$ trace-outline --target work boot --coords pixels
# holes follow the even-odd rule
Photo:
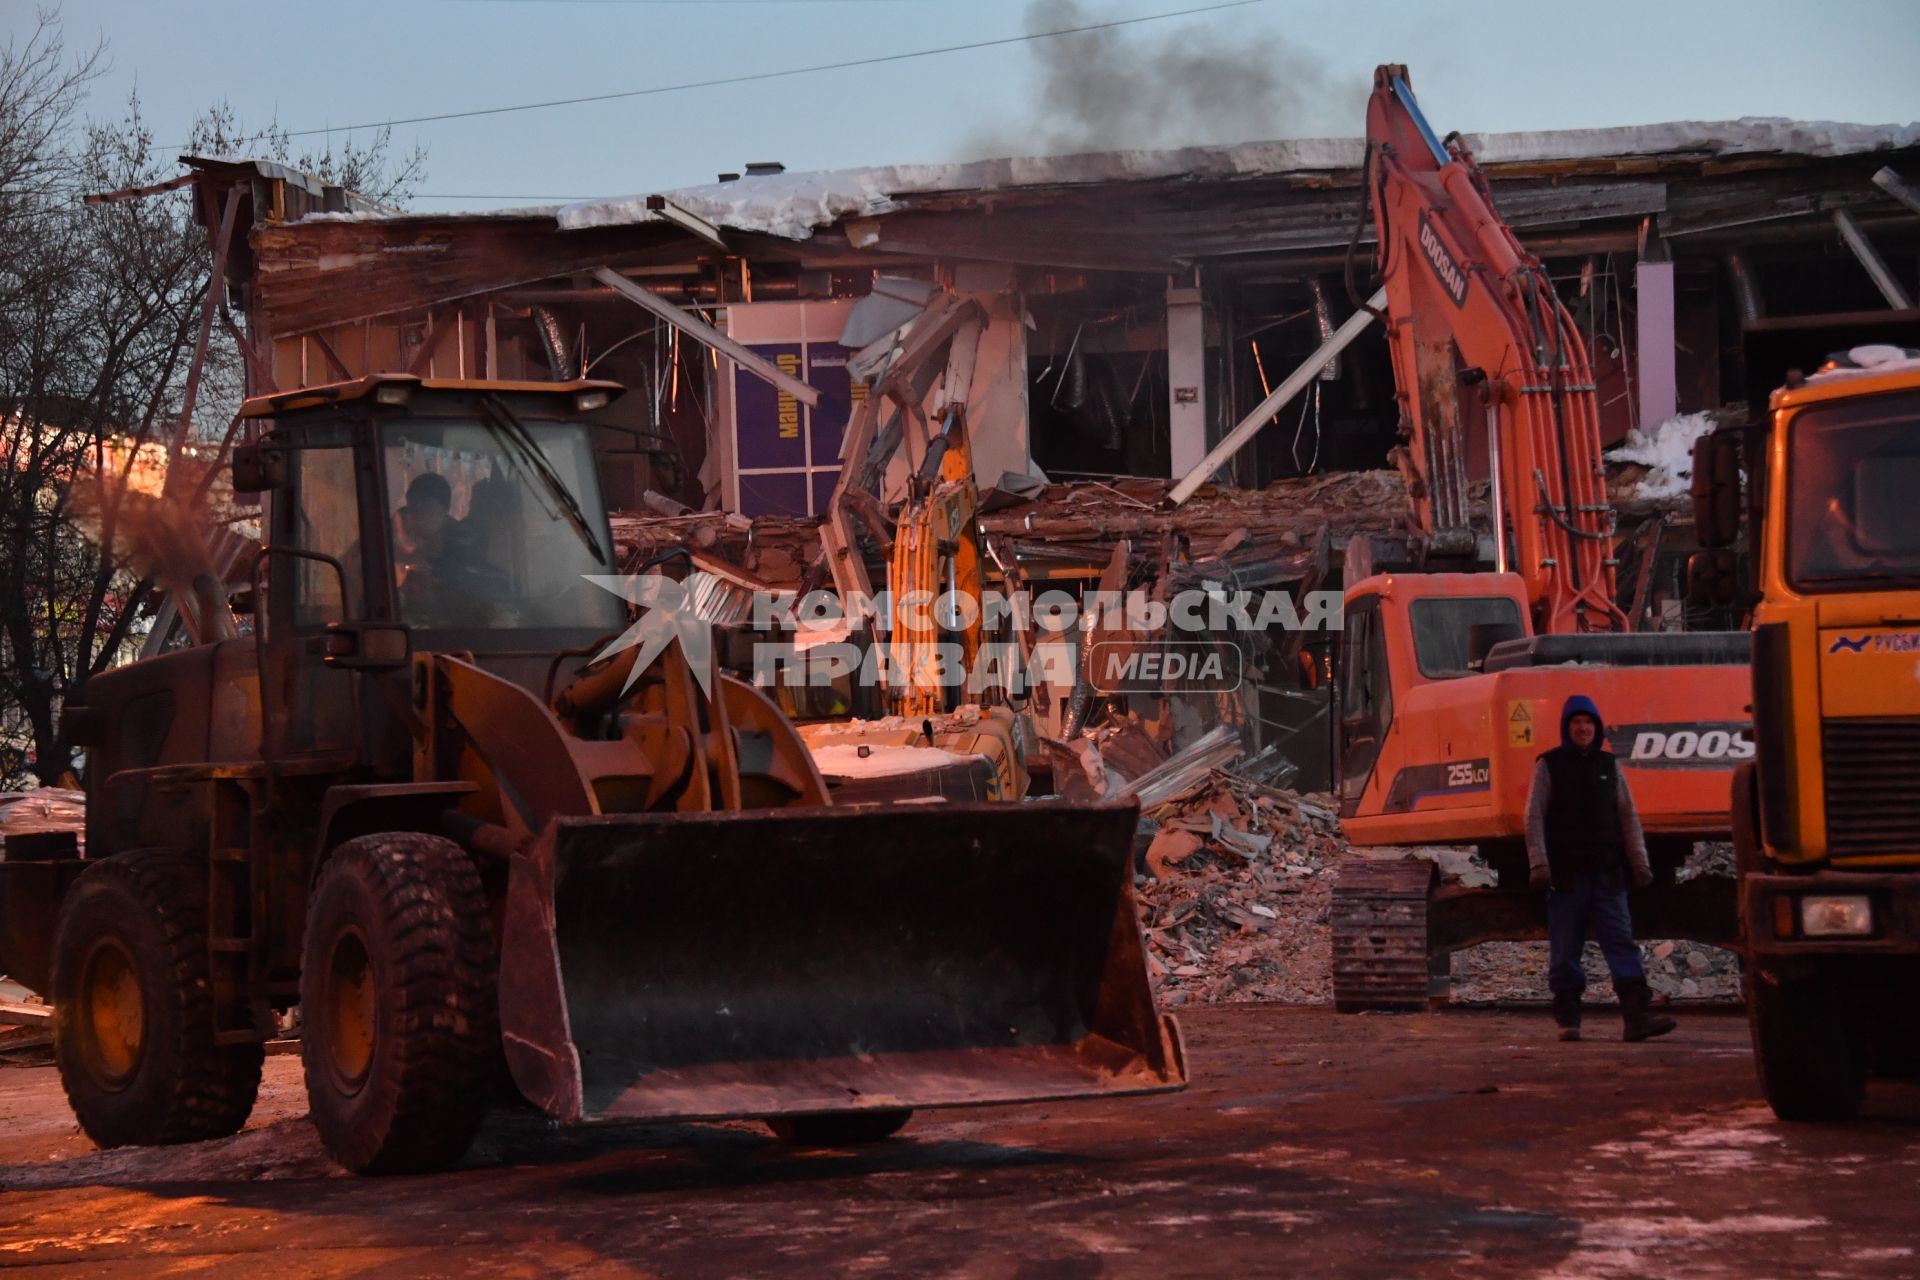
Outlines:
[[[1623,1041],[1635,1042],[1666,1034],[1674,1030],[1678,1024],[1671,1018],[1653,1013],[1651,1009],[1652,995],[1645,978],[1632,979],[1615,979],[1615,988],[1623,1014]]]
[[[1552,1010],[1554,1020],[1559,1029],[1558,1037],[1561,1042],[1572,1042],[1580,1039],[1582,993],[1575,991],[1555,991],[1552,997]]]

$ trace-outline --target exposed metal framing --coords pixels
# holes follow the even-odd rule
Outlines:
[[[594,277],[680,331],[684,332],[758,377],[796,398],[809,407],[817,407],[820,393],[808,384],[785,373],[771,363],[698,318],[607,267],[599,267],[592,273]]]
[[[724,251],[732,251],[723,233],[714,224],[683,208],[661,195],[647,196],[646,205],[648,210],[677,225]]]
[[[1892,167],[1883,167],[1872,175],[1873,183],[1904,204],[1915,213],[1920,213],[1920,190],[1908,185],[1902,177]]]
[[[1169,504],[1177,506],[1185,502],[1223,466],[1297,394],[1317,377],[1321,369],[1372,323],[1386,303],[1386,292],[1383,286],[1267,397],[1237,425],[1194,467],[1185,474],[1169,495]]]
[[[1866,271],[1890,307],[1897,310],[1909,309],[1914,305],[1903,287],[1848,211],[1836,208],[1833,212],[1833,220],[1843,240]]]

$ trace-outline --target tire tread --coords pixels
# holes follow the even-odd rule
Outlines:
[[[73,892],[119,892],[153,913],[161,927],[171,981],[167,986],[182,1032],[179,1052],[181,1067],[173,1079],[164,1111],[150,1126],[151,1136],[130,1140],[120,1135],[97,1133],[84,1112],[80,1113],[81,1124],[100,1145],[165,1145],[205,1140],[235,1134],[245,1123],[256,1102],[264,1055],[262,1044],[217,1045],[214,1040],[215,1014],[210,969],[204,888],[208,874],[204,859],[164,850],[133,850],[101,860],[87,870]],[[65,1053],[55,1052],[58,1068],[70,1099],[75,1096],[76,1074],[83,1069]],[[63,974],[53,983],[56,992],[67,990]],[[56,1001],[56,1030],[62,1014]]]
[[[493,1042],[498,1039],[495,989],[497,962],[486,893],[469,855],[448,840],[424,833],[401,832],[359,837],[335,850],[321,876],[353,873],[370,891],[389,952],[396,1012],[392,1024],[402,1029],[392,1054],[376,1051],[375,1066],[395,1101],[378,1131],[339,1133],[322,1126],[322,1137],[334,1158],[359,1173],[406,1173],[441,1168],[463,1155],[476,1132],[492,1090]],[[311,1089],[321,1067],[309,1060],[307,1067]]]
[[[1779,1119],[1790,1122],[1842,1122],[1855,1117],[1864,1098],[1866,1072],[1832,994],[1819,984],[1803,980],[1770,987],[1751,975],[1747,980],[1749,1015],[1755,1061],[1767,1100]]]

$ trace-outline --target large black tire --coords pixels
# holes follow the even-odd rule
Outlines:
[[[848,1146],[875,1143],[892,1136],[903,1128],[913,1113],[908,1109],[889,1109],[769,1118],[765,1123],[776,1137],[791,1144],[805,1146]]]
[[[496,998],[497,954],[487,900],[477,868],[457,844],[418,832],[363,836],[338,847],[323,867],[309,907],[301,973],[302,1049],[312,1119],[328,1152],[355,1173],[409,1173],[439,1169],[459,1159],[469,1147],[490,1099],[497,1026]]]
[[[100,1146],[176,1144],[226,1136],[240,1130],[255,1105],[264,1051],[259,1043],[217,1046],[204,905],[209,873],[204,859],[158,850],[136,850],[100,860],[87,868],[66,896],[56,925],[52,982],[54,1052],[63,1086],[84,1131]]]
[[[1784,1121],[1835,1122],[1852,1119],[1864,1100],[1866,1066],[1850,1036],[1843,1008],[1834,991],[1817,979],[1771,982],[1749,970],[1746,980],[1748,1013],[1756,1063],[1766,1098],[1777,1116]]]

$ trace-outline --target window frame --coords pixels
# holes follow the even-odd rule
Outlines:
[[[1786,454],[1786,483],[1781,497],[1785,515],[1781,545],[1783,578],[1794,591],[1803,595],[1843,594],[1908,589],[1920,584],[1920,559],[1908,570],[1869,570],[1862,574],[1808,577],[1803,574],[1802,558],[1797,543],[1804,519],[1798,504],[1807,484],[1802,456],[1804,436],[1830,426],[1863,425],[1859,418],[1871,413],[1886,417],[1899,415],[1903,401],[1916,428],[1920,428],[1920,390],[1900,389],[1858,399],[1824,401],[1805,406],[1787,423]]]
[[[1409,633],[1414,653],[1416,669],[1423,678],[1435,680],[1457,679],[1478,674],[1467,667],[1430,669],[1426,649],[1422,642],[1423,615],[1435,608],[1458,605],[1500,603],[1512,610],[1510,619],[1481,619],[1464,621],[1461,626],[1472,626],[1473,622],[1510,621],[1525,633],[1525,615],[1518,602],[1508,595],[1490,594],[1467,596],[1426,596],[1410,601],[1408,611]],[[1466,652],[1463,638],[1463,661]]]
[[[401,608],[397,548],[393,545],[395,520],[405,497],[404,489],[395,494],[389,478],[388,451],[394,446],[389,433],[405,423],[389,418],[373,421],[366,453],[370,486],[379,512],[382,547],[377,572],[395,620],[442,636],[481,633],[530,639],[547,635],[603,635],[624,625],[623,614],[610,614],[606,623],[558,624],[547,621],[517,627],[464,622],[448,624],[406,619]],[[516,407],[516,413],[534,435],[555,428],[577,428],[584,451],[586,479],[594,486],[595,509],[587,512],[594,536],[608,559],[599,572],[612,576],[621,573],[620,549],[613,538],[591,423],[561,414],[545,414]],[[477,406],[463,399],[436,406],[432,412],[413,415],[411,422],[431,422],[441,427],[485,426]],[[609,600],[619,599],[612,593],[606,593]]]

